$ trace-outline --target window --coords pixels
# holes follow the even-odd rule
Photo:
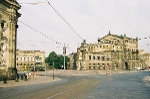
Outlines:
[[[20,61],[22,61],[22,57],[20,57]]]
[[[100,60],[100,56],[97,56],[97,59]]]
[[[89,56],[89,60],[91,60],[91,56]]]
[[[28,60],[29,62],[29,58],[28,56]]]
[[[102,61],[106,60],[105,59],[105,56],[102,56]]]
[[[27,61],[25,59],[27,58],[25,57],[24,56],[24,61]]]
[[[107,60],[109,60],[110,59],[108,53],[107,56]]]
[[[93,56],[93,60],[95,60],[95,56]]]

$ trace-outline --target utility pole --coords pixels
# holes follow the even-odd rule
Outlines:
[[[66,50],[65,43],[63,49],[64,61],[64,74],[65,72],[65,67],[66,69],[65,64],[65,58]]]
[[[53,80],[54,78],[54,61],[53,63]]]
[[[46,79],[46,74],[47,70],[46,72],[47,64],[46,62],[45,64],[45,81]]]
[[[65,67],[66,69],[65,63],[65,59],[66,51],[66,47],[70,44],[65,45],[65,42],[64,44],[63,50],[64,60],[64,74],[65,72]]]

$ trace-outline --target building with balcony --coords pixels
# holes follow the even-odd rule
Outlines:
[[[44,67],[45,65],[45,52],[44,51],[36,50],[21,50],[17,49],[16,55],[17,53],[16,58],[16,62],[17,70],[31,70],[34,66],[39,67]]]

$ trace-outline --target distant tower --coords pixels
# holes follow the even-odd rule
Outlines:
[[[7,79],[14,79],[14,76],[17,71],[16,70],[16,47],[17,27],[18,29],[17,21],[18,19],[21,15],[18,11],[21,7],[16,0],[0,0],[0,80],[3,80],[1,79],[3,75],[7,76]]]

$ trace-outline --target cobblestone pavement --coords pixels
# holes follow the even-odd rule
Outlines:
[[[32,75],[30,80],[29,78],[27,81],[19,79],[18,83],[17,81],[16,83],[15,80],[11,80],[7,81],[7,84],[4,84],[3,81],[0,81],[0,87],[9,87],[14,86],[27,85],[31,84],[44,83],[56,81],[61,79],[56,76],[61,75],[67,75],[65,76],[69,75],[67,76],[72,75],[80,76],[87,75],[106,75],[106,71],[102,70],[104,71],[100,70],[81,70],[83,71],[77,70],[56,70],[55,69],[54,74],[56,77],[55,76],[53,80],[53,72],[54,71],[50,70],[46,72],[46,74],[45,76],[45,72],[37,72],[37,75],[36,79],[33,79]],[[126,73],[140,72],[138,71],[128,71],[121,70],[117,71],[111,71],[112,75]],[[150,81],[150,76],[147,76],[143,79],[148,80]]]
[[[109,76],[111,77],[101,76],[97,76],[97,78],[101,79],[101,82],[97,88],[96,88],[89,94],[83,99],[150,99],[150,81],[149,83],[150,76],[150,72],[148,71],[142,72],[144,71],[139,71],[141,72],[137,72],[133,73],[131,72],[127,74],[115,75]]]
[[[81,71],[67,70],[65,71],[61,70],[55,70],[54,72],[52,71],[47,71],[46,75],[45,77],[45,72],[37,72],[37,76],[36,79],[34,79],[32,78],[27,81],[21,80],[18,82],[13,81],[15,80],[7,81],[8,82],[7,84],[3,84],[2,80],[0,83],[0,96],[7,97],[11,97],[6,99],[23,99],[22,96],[24,96],[24,99],[26,99],[32,95],[35,96],[33,95],[37,96],[43,92],[44,93],[45,93],[47,89],[47,93],[48,92],[54,91],[56,87],[62,87],[63,89],[62,85],[66,85],[68,84],[66,83],[70,83],[70,84],[76,81],[85,77],[95,78],[100,80],[100,84],[95,88],[92,90],[91,90],[89,94],[86,94],[86,97],[83,99],[150,99],[150,93],[149,95],[150,89],[150,81],[149,83],[150,75],[150,71],[114,71],[110,72],[113,74],[110,76],[106,76],[106,72],[104,71],[95,71],[97,70],[91,71]],[[55,79],[53,79],[53,72],[55,75]],[[13,98],[11,96],[15,97],[16,94],[18,98]],[[68,80],[72,79],[72,81],[71,82]],[[21,94],[25,92],[27,94]],[[10,96],[5,96],[5,95],[9,95]],[[30,94],[30,90],[32,94]],[[33,97],[36,99],[38,98]],[[24,87],[21,86],[25,85],[24,86]],[[68,86],[64,87],[66,88]],[[52,83],[47,83],[50,82]],[[45,78],[46,76],[46,80]],[[33,89],[33,93],[32,91]]]

